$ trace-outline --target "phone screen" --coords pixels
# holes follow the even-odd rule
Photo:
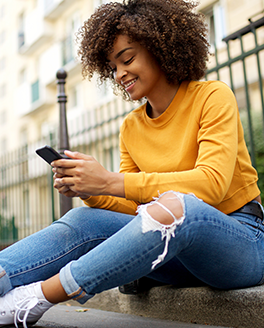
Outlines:
[[[70,158],[63,154],[60,154],[55,150],[51,147],[46,145],[46,146],[39,148],[36,151],[37,154],[41,157],[49,164],[51,164],[54,160],[63,159],[68,159]]]

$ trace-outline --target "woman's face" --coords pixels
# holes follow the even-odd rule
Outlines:
[[[152,96],[156,96],[160,89],[161,83],[167,83],[165,75],[156,61],[146,48],[142,46],[137,42],[129,42],[129,38],[125,35],[119,35],[116,40],[113,46],[113,52],[108,56],[109,64],[113,72],[115,81],[123,87],[129,95],[132,100],[138,100],[144,97],[151,99]]]

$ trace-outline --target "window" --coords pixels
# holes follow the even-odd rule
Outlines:
[[[31,84],[31,100],[33,104],[34,102],[39,100],[40,96],[39,84],[39,80],[37,80],[37,81]]]
[[[67,19],[66,24],[66,38],[63,40],[62,45],[62,57],[63,55],[62,61],[63,65],[65,65],[75,59],[76,55],[75,42],[75,34],[81,26],[81,16],[79,11],[76,11]]]
[[[206,22],[208,26],[209,30],[209,41],[211,45],[214,45],[216,43],[215,34],[215,20],[213,12],[213,9],[210,9],[206,14]]]
[[[224,9],[220,2],[218,2],[213,5],[203,10],[202,11],[205,16],[206,20],[207,25],[208,23],[209,33],[209,42],[212,48],[216,47],[215,46],[215,45],[219,47],[222,43],[222,39],[226,36],[226,29],[225,18]]]

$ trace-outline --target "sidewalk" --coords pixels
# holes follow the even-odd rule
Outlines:
[[[264,328],[264,285],[255,287],[237,290],[223,291],[207,287],[185,288],[174,288],[169,286],[157,287],[153,288],[148,292],[137,295],[125,295],[120,293],[117,288],[98,294],[83,305],[84,308],[121,313],[128,315],[133,315],[160,320],[165,320],[174,321],[174,327],[177,327],[176,322],[186,323],[188,327],[203,325],[208,327],[208,325],[215,326],[239,328]],[[72,305],[81,308],[82,306],[73,301],[68,303]],[[139,327],[137,326],[128,326],[125,323],[123,327]],[[182,328],[187,326],[178,326]],[[141,327],[149,327],[149,325]],[[162,325],[160,328],[166,327]],[[77,327],[78,323],[75,322]]]
[[[42,328],[209,328],[213,326],[204,325],[190,324],[157,319],[147,318],[132,315],[110,312],[87,308],[82,308],[74,306],[67,306],[63,303],[62,305],[58,305],[52,308],[47,312],[44,315],[38,323],[33,327]],[[85,310],[85,312],[79,312],[80,309]]]

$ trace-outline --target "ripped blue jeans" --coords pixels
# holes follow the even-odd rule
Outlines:
[[[146,205],[140,206],[138,216],[133,216],[104,210],[85,207],[74,209],[48,227],[22,240],[0,252],[0,297],[16,286],[24,285],[37,281],[44,280],[58,273],[63,287],[69,296],[81,303],[85,302],[96,294],[108,289],[125,284],[144,276],[150,277],[164,283],[172,284],[178,287],[186,287],[206,284],[216,288],[227,289],[247,287],[263,283],[264,263],[264,226],[256,216],[238,213],[226,215],[193,196],[175,193],[181,200],[183,208],[183,216],[166,227],[152,218],[146,210]]]

